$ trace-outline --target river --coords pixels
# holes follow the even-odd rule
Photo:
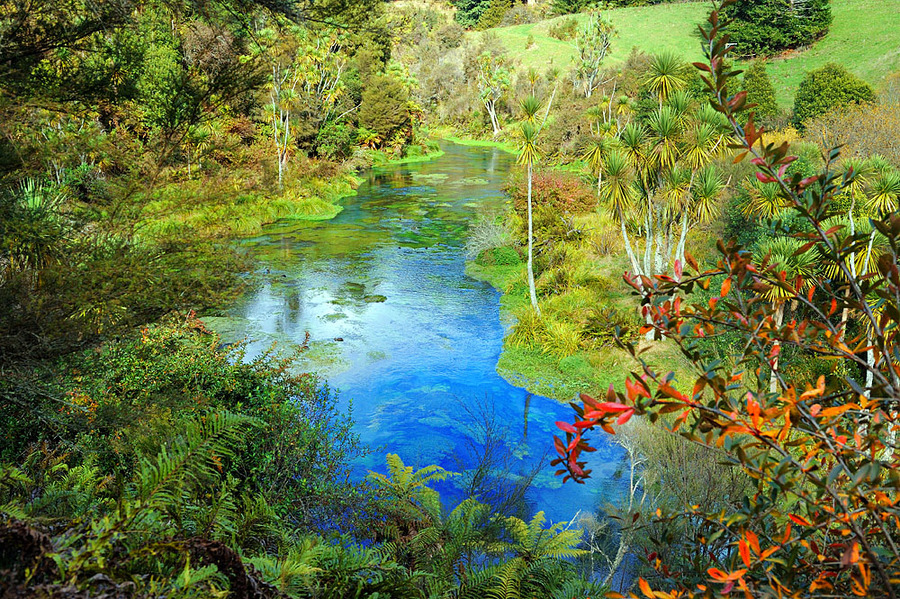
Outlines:
[[[266,228],[264,234],[241,243],[259,262],[261,283],[237,303],[228,318],[211,319],[226,341],[246,337],[251,357],[274,344],[287,350],[303,343],[309,334],[309,350],[303,353],[304,366],[321,374],[340,394],[341,403],[351,405],[358,435],[378,451],[354,464],[354,475],[362,477],[369,470],[386,471],[384,454],[397,452],[408,466],[436,464],[457,472],[471,468],[485,437],[484,421],[493,422],[492,437],[503,437],[501,452],[511,457],[512,470],[528,469],[551,452],[556,420],[571,420],[571,408],[512,385],[497,374],[496,366],[507,327],[501,321],[498,290],[465,275],[464,245],[468,228],[479,211],[502,209],[508,201],[500,189],[516,161],[500,150],[444,143],[445,155],[425,163],[372,169],[354,197],[343,199],[344,211],[333,220],[321,222],[285,221]],[[546,459],[526,498],[532,511],[543,510],[552,521],[569,520],[579,512],[590,512],[610,501],[621,486],[614,475],[621,462],[621,449],[598,437],[598,451],[588,458],[595,477],[585,485],[563,484]],[[445,485],[440,488],[448,504],[459,498],[459,489]]]

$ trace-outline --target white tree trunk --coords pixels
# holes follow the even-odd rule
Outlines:
[[[533,268],[533,229],[532,206],[532,165],[529,163],[527,171],[528,180],[527,183],[527,209],[528,231],[528,252],[527,271],[531,304],[536,313],[540,314],[536,293]]]
[[[770,393],[776,393],[778,384],[777,375],[779,360],[780,355],[776,355],[773,359],[771,368],[770,381]],[[776,327],[780,329],[782,325],[785,307],[785,302],[779,302],[776,312]],[[773,348],[780,348],[780,342],[776,340],[773,344]]]

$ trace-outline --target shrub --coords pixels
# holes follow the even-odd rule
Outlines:
[[[467,259],[475,259],[482,255],[485,251],[509,245],[513,238],[512,228],[507,217],[499,212],[495,214],[482,214],[477,217],[475,223],[470,227],[466,243],[466,253]]]
[[[360,126],[376,135],[381,144],[393,139],[398,133],[409,134],[408,130],[411,124],[411,117],[409,109],[409,95],[405,85],[400,81],[390,75],[375,75],[368,80],[362,95],[362,103],[360,108],[359,117]]]
[[[881,97],[878,104],[864,104],[848,106],[809,120],[806,124],[806,138],[818,144],[821,151],[840,144],[844,144],[842,155],[846,158],[865,158],[874,154],[881,154],[893,165],[900,167],[900,103],[888,104]]]
[[[744,55],[771,55],[787,49],[807,45],[826,34],[832,21],[832,15],[828,0],[806,0],[802,2],[787,2],[783,0],[738,0],[737,4],[727,9],[727,16],[734,20],[727,29],[737,53]]]
[[[512,8],[513,0],[490,0],[489,6],[480,16],[477,23],[477,29],[483,30],[499,26],[500,25],[508,11]]]
[[[489,7],[491,0],[455,0],[456,12],[455,18],[458,23],[466,28],[474,28],[477,24],[482,15]]]
[[[597,199],[594,189],[586,184],[575,174],[558,170],[544,169],[535,172],[532,183],[532,200],[536,212],[538,207],[545,206],[551,209],[557,215],[586,213],[596,211]],[[505,191],[511,195],[514,203],[514,208],[519,215],[525,215],[527,208],[527,190],[524,178],[520,173],[516,173],[510,182],[505,186]]]
[[[563,320],[559,320],[547,318],[545,326],[545,332],[543,337],[540,342],[542,352],[548,354],[561,358],[572,356],[579,350],[582,341],[580,328],[577,324]]]
[[[189,419],[224,410],[262,421],[266,434],[244,436],[226,470],[242,481],[243,487],[266,495],[273,506],[295,522],[309,524],[336,517],[355,497],[354,487],[346,482],[346,465],[353,456],[360,455],[360,446],[348,420],[338,412],[336,395],[315,375],[294,373],[294,360],[266,353],[247,363],[239,345],[220,352],[217,338],[206,334],[200,321],[189,319],[182,324],[144,328],[139,339],[110,344],[99,353],[92,351],[72,361],[79,377],[60,382],[68,403],[60,414],[68,430],[77,433],[78,444],[96,457],[103,472],[132,477],[140,456],[156,454],[167,442],[171,429],[180,427]],[[333,512],[322,511],[328,505]]]
[[[477,264],[483,266],[511,266],[521,264],[521,259],[517,251],[511,247],[498,247],[485,250],[481,252],[476,260]]]
[[[677,279],[656,281],[645,303],[646,329],[674,344],[693,367],[687,381],[650,363],[634,345],[627,348],[641,365],[619,390],[611,386],[602,401],[582,395],[584,406],[574,406],[574,423],[557,423],[566,435],[554,439],[563,473],[581,482],[590,475],[581,452],[593,450],[585,436],[597,428],[613,435],[634,416],[702,447],[722,449],[722,461],[747,475],[749,486],[719,505],[692,498],[670,510],[656,509],[652,522],[666,530],[648,564],[654,569],[653,581],[638,580],[644,596],[693,597],[729,596],[733,590],[747,597],[897,597],[900,551],[894,539],[900,510],[894,500],[900,488],[896,442],[899,394],[895,361],[900,317],[900,278],[896,267],[900,253],[900,217],[893,213],[870,222],[886,239],[875,269],[860,274],[849,265],[871,238],[864,230],[836,235],[826,219],[835,212],[835,200],[857,182],[838,170],[839,148],[829,152],[826,166],[813,177],[785,174],[793,159],[783,147],[760,143],[761,133],[739,125],[738,115],[746,109],[729,102],[728,71],[720,68],[730,50],[719,44],[719,2],[702,34],[709,50],[707,69],[716,109],[726,115],[743,152],[762,146],[753,162],[759,182],[778,184],[789,210],[806,223],[806,232],[789,237],[792,246],[819,252],[839,265],[840,276],[829,279],[786,275],[782,267],[735,244],[719,241],[717,263],[690,261]],[[813,380],[791,378],[778,359],[784,347],[821,362],[840,362],[845,366]],[[724,334],[737,335],[728,360],[709,351],[708,339]],[[798,307],[797,317],[785,323],[782,305],[776,307],[768,296],[774,290]],[[642,509],[629,507],[631,522],[639,521]],[[848,327],[841,308],[851,313],[856,326]],[[810,373],[798,359],[794,375]],[[637,292],[642,282],[630,281]]]
[[[759,120],[767,120],[777,115],[778,111],[774,87],[768,75],[765,61],[758,60],[753,62],[744,75],[743,82],[743,87],[747,94],[747,101],[757,105],[754,111]]]
[[[833,110],[855,104],[874,102],[876,97],[873,89],[864,81],[837,64],[829,63],[822,68],[809,72],[799,86],[794,103],[794,124],[799,130],[810,119],[823,115]]]
[[[578,30],[578,20],[573,17],[567,17],[552,24],[548,29],[548,34],[549,36],[562,41],[569,41],[575,38]]]
[[[318,155],[332,160],[341,159],[345,159],[352,155],[358,133],[357,129],[350,124],[346,123],[342,123],[328,122],[319,129],[316,141],[316,151]]]

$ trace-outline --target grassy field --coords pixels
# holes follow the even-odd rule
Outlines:
[[[776,88],[779,104],[789,106],[798,85],[806,72],[830,62],[840,63],[878,88],[887,74],[900,69],[900,0],[832,0],[834,22],[828,36],[807,50],[794,52],[770,61],[770,73]],[[623,61],[634,47],[650,53],[671,49],[692,61],[702,58],[696,26],[704,20],[709,7],[707,1],[610,10],[606,13],[619,32],[610,53],[609,65]],[[520,64],[521,71],[534,68],[544,73],[551,66],[566,70],[571,67],[575,53],[574,44],[550,37],[547,30],[566,16],[540,23],[492,29]],[[528,46],[530,37],[534,43]]]

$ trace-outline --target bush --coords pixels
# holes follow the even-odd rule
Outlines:
[[[743,88],[747,93],[747,101],[757,105],[754,111],[759,120],[766,120],[776,116],[778,112],[774,86],[773,86],[766,70],[766,61],[758,60],[753,62],[744,75],[743,82]]]
[[[171,433],[192,418],[225,410],[260,420],[266,433],[246,436],[225,470],[241,481],[244,488],[267,496],[272,506],[295,523],[319,525],[338,516],[356,497],[355,488],[346,482],[348,460],[362,452],[348,420],[338,411],[336,395],[315,375],[294,373],[294,360],[267,353],[246,363],[240,346],[218,351],[218,337],[207,335],[201,321],[189,319],[183,323],[145,328],[139,339],[111,344],[99,352],[92,351],[70,362],[78,377],[59,382],[69,404],[58,414],[79,445],[95,456],[102,471],[127,478],[134,474],[140,456],[157,454],[167,443]]]
[[[900,167],[900,103],[889,104],[879,97],[879,103],[855,105],[849,106],[806,121],[806,137],[819,145],[820,150],[826,150],[839,144],[844,144],[842,155],[846,158],[865,158],[878,153],[894,165]]]
[[[578,22],[576,18],[572,17],[567,17],[552,24],[548,29],[548,35],[562,41],[568,41],[574,39],[577,33],[578,27]]]
[[[382,144],[391,140],[399,133],[407,133],[411,125],[411,116],[409,110],[409,95],[404,83],[388,75],[375,75],[368,80],[362,95],[362,102],[359,114],[359,122],[361,127],[375,134]]]
[[[511,266],[521,264],[521,258],[516,250],[511,247],[499,247],[485,250],[476,258],[476,263],[481,266]]]
[[[316,153],[320,156],[333,160],[344,159],[348,158],[352,153],[355,147],[355,143],[358,133],[357,129],[348,123],[343,123],[327,122],[319,131],[316,140]]]
[[[500,213],[494,214],[482,214],[477,217],[475,223],[470,227],[466,243],[466,253],[467,259],[474,259],[480,257],[486,251],[506,246],[512,243],[513,237],[512,229],[507,216]]]
[[[458,23],[466,28],[474,28],[478,23],[482,15],[489,7],[491,0],[455,0],[456,12],[455,18]]]
[[[549,207],[556,215],[573,214],[579,214],[596,211],[597,199],[594,189],[583,182],[580,177],[572,173],[556,170],[546,169],[535,172],[532,181],[532,200],[535,211],[542,206]],[[516,173],[511,180],[505,187],[505,191],[511,195],[516,212],[521,216],[526,214],[527,208],[527,191],[525,179],[520,173]]]
[[[675,434],[700,447],[722,450],[721,462],[746,475],[745,482],[718,501],[695,497],[655,511],[651,505],[628,503],[633,535],[657,525],[663,529],[649,562],[654,578],[638,581],[645,596],[694,597],[726,596],[738,589],[747,597],[896,597],[900,565],[900,550],[895,541],[900,465],[897,458],[898,400],[896,353],[900,315],[900,281],[896,266],[900,249],[900,217],[895,213],[870,220],[887,242],[878,251],[878,268],[859,273],[848,265],[872,237],[863,230],[836,235],[827,218],[838,210],[837,200],[858,182],[838,172],[839,148],[829,151],[827,164],[812,179],[784,172],[794,158],[775,144],[764,144],[753,162],[759,182],[779,184],[788,210],[805,223],[805,232],[787,237],[791,248],[777,260],[751,253],[739,245],[718,241],[718,261],[690,262],[681,279],[655,282],[644,303],[649,331],[675,345],[694,368],[684,378],[645,359],[643,347],[626,346],[640,364],[619,390],[612,386],[601,401],[582,394],[583,405],[574,405],[574,423],[556,423],[565,434],[554,439],[559,457],[550,464],[560,465],[567,477],[582,481],[590,476],[582,452],[594,450],[586,437],[592,429],[616,434],[633,418],[654,425],[658,435]],[[759,133],[741,127],[737,117],[746,108],[730,106],[723,92],[732,74],[719,68],[729,51],[720,45],[712,48],[707,65],[716,109],[726,116],[744,153],[759,145]],[[823,284],[817,272],[785,275],[785,260],[799,257],[800,246],[840,265],[840,275]],[[727,359],[710,350],[709,339],[722,335],[736,335]],[[709,44],[720,37],[718,11],[715,7],[702,37]],[[653,456],[641,455],[630,464],[639,469],[644,493],[645,463],[653,463]],[[785,370],[779,356],[792,352],[806,357]],[[795,318],[784,322],[785,302],[798,306]],[[805,366],[807,360],[842,366]],[[638,292],[647,283],[630,280]]]
[[[727,10],[727,15],[734,20],[727,29],[738,53],[744,55],[771,55],[785,50],[810,44],[827,33],[832,17],[829,0],[807,0],[801,3],[789,3],[784,0],[740,0]]]
[[[794,108],[794,124],[799,130],[810,119],[823,115],[835,109],[855,104],[874,102],[876,98],[874,90],[864,81],[837,64],[830,63],[819,69],[809,72],[801,83],[795,97]]]
[[[511,9],[513,4],[513,0],[491,0],[488,7],[479,18],[477,24],[477,29],[483,30],[499,26],[507,13]]]

